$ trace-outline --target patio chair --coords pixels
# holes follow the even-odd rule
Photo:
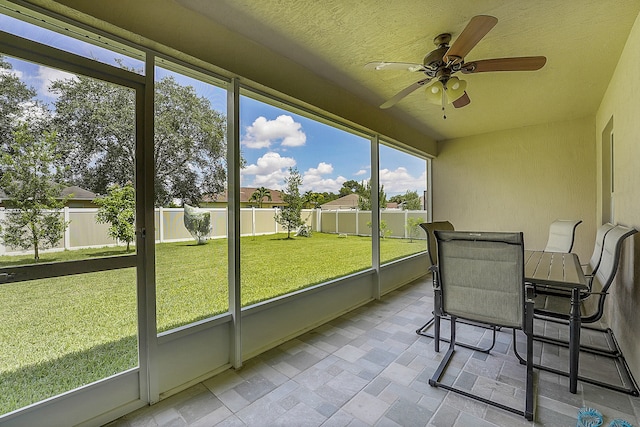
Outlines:
[[[585,276],[592,278],[599,266],[602,258],[604,241],[606,234],[615,226],[609,223],[602,224],[597,230],[594,247],[594,250],[590,259],[589,263],[582,265]]]
[[[603,252],[604,239],[606,234],[615,226],[609,223],[605,223],[597,229],[593,253],[589,261],[589,263],[581,265],[585,276],[588,280],[589,287],[591,290],[591,281],[600,264]],[[543,287],[536,287],[536,294],[550,295],[560,297],[564,297],[571,298],[571,290],[564,290],[556,288],[547,289]],[[586,298],[589,294],[587,293],[583,293],[580,298]]]
[[[427,251],[430,264],[429,269],[432,273],[432,278],[434,289],[437,285],[437,281],[435,272],[435,268],[437,264],[437,247],[434,232],[436,230],[443,230],[454,231],[454,226],[448,221],[438,221],[440,222],[422,223],[418,225],[425,231],[427,238]],[[440,331],[440,318],[433,315],[425,324],[416,330],[416,333],[420,335],[435,339],[435,345],[436,351],[439,351]],[[431,334],[425,331],[433,325],[434,327],[435,333]]]
[[[555,220],[550,226],[547,244],[544,250],[546,252],[558,252],[567,253],[571,252],[573,246],[576,228],[583,220]]]
[[[438,248],[438,264],[435,270],[438,286],[435,290],[435,316],[449,315],[451,322],[451,336],[448,350],[429,382],[432,387],[440,387],[476,400],[523,416],[528,420],[533,420],[533,299],[532,286],[524,283],[524,246],[522,233],[435,231]],[[446,369],[454,354],[456,343],[456,322],[459,318],[490,325],[523,330],[527,338],[527,358],[524,411],[517,409],[441,382]]]
[[[427,238],[427,250],[430,264],[429,269],[432,273],[433,286],[437,288],[437,279],[434,270],[437,263],[437,246],[434,233],[435,230],[454,231],[454,226],[448,221],[438,221],[440,222],[422,223],[418,225],[425,231]],[[448,316],[442,319],[434,314],[426,323],[416,330],[417,334],[434,339],[435,349],[438,353],[440,341],[449,342],[447,338],[440,337],[440,324],[441,320],[448,320]],[[461,346],[480,351],[487,352],[491,350],[495,345],[496,340],[495,327],[492,345],[488,348],[481,349],[473,345],[468,344],[461,342],[456,343]],[[427,331],[432,325],[434,329],[433,335]]]
[[[581,294],[581,318],[582,328],[604,333],[610,348],[604,349],[599,347],[581,344],[580,351],[586,352],[614,359],[623,382],[628,386],[624,387],[595,380],[591,378],[579,376],[579,380],[636,396],[639,392],[638,388],[620,349],[612,330],[608,328],[604,329],[586,325],[600,321],[604,313],[604,306],[606,297],[613,282],[618,268],[623,241],[638,230],[618,225],[607,231],[604,237],[601,260],[591,281],[590,290]],[[568,325],[570,317],[570,308],[571,296],[562,292],[553,292],[553,286],[546,286],[540,290],[536,285],[536,295],[534,317],[538,319]],[[542,335],[534,335],[534,339],[541,342],[568,347],[569,343],[563,340]],[[547,367],[535,365],[541,369],[563,375],[568,375],[568,373]]]
[[[454,231],[454,226],[448,221],[437,221],[439,222],[424,223],[418,224],[425,232],[427,236],[427,250],[431,266],[435,266],[437,263],[437,247],[434,232],[436,230],[443,230]]]

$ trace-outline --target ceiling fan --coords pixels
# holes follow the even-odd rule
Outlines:
[[[443,112],[446,103],[452,103],[455,108],[460,108],[470,104],[470,99],[466,91],[467,82],[453,75],[458,72],[465,74],[498,71],[534,71],[542,68],[546,62],[546,57],[542,56],[499,58],[465,62],[465,57],[475,46],[498,22],[497,18],[485,15],[479,15],[472,18],[457,39],[449,46],[451,35],[447,33],[438,35],[433,41],[437,48],[426,55],[422,64],[399,62],[371,62],[365,65],[365,69],[380,70],[405,70],[424,73],[427,77],[412,84],[399,92],[379,107],[384,109],[389,108],[411,93],[423,86],[427,87],[426,96],[429,101],[437,104],[441,104]]]

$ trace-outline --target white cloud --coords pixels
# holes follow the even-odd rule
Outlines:
[[[43,66],[38,66],[37,73],[33,74],[27,74],[21,70],[0,68],[0,75],[14,75],[29,87],[35,89],[40,97],[56,98],[57,96],[48,90],[53,80],[72,79],[78,79],[74,74]]]
[[[24,74],[20,71],[15,69],[9,69],[0,67],[0,75],[9,76],[14,76],[18,78],[18,79],[22,79],[23,75]]]
[[[359,176],[367,174],[367,171],[363,169],[360,170],[355,173],[354,172],[354,176]]]
[[[242,182],[244,186],[262,186],[273,189],[279,189],[283,186],[285,178],[289,175],[288,168],[296,165],[295,159],[288,157],[283,157],[279,154],[275,152],[268,152],[258,159],[255,164],[251,164],[241,170],[241,174],[246,182]]]
[[[338,193],[342,185],[347,180],[344,176],[339,176],[335,179],[331,178],[323,178],[316,176],[310,176],[304,175],[303,185],[301,187],[301,191],[306,192],[306,191],[323,192],[329,192]]]
[[[294,121],[292,117],[287,115],[280,115],[274,120],[268,120],[262,116],[258,117],[251,126],[248,126],[246,134],[242,144],[249,148],[259,149],[260,148],[268,148],[278,140],[282,146],[294,147],[303,146],[306,142],[306,135],[302,130],[302,125]]]
[[[319,163],[317,168],[309,168],[303,175],[303,184],[301,187],[301,191],[328,192],[338,192],[342,185],[347,179],[339,175],[337,178],[324,178],[323,175],[327,175],[333,173],[333,165],[324,162]]]
[[[37,90],[40,95],[53,98],[57,98],[57,95],[49,91],[50,86],[53,81],[58,80],[77,79],[76,75],[48,67],[40,66],[38,69],[38,74],[36,78],[38,84]]]
[[[414,177],[403,167],[398,167],[397,169],[392,171],[388,169],[381,169],[379,175],[380,183],[384,185],[385,193],[389,194],[398,193],[404,193],[408,190],[412,191],[417,190],[419,194],[426,186],[426,172],[424,172],[418,177]]]
[[[317,168],[309,168],[305,174],[324,175],[329,174],[333,172],[333,166],[330,164],[324,162],[320,162],[322,163],[319,163]]]

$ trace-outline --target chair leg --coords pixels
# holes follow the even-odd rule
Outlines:
[[[519,415],[523,416],[528,420],[533,420],[533,370],[528,368],[527,375],[525,410],[523,411],[505,405],[470,393],[466,391],[440,382],[443,375],[455,352],[455,345],[459,345],[456,341],[455,337],[456,333],[456,318],[451,316],[451,333],[449,343],[449,347],[446,353],[432,377],[428,381],[430,386],[434,387],[438,387],[464,396],[481,402]]]
[[[581,327],[588,330],[604,333],[608,344],[607,348],[598,347],[584,344],[580,344],[580,350],[588,353],[606,357],[616,358],[620,357],[621,352],[615,341],[612,330],[608,328],[605,329],[582,324]],[[537,334],[533,336],[535,341],[545,342],[565,347],[569,346],[568,341]],[[536,319],[564,325],[568,325],[569,322],[559,319],[535,316]]]
[[[640,396],[640,390],[623,355],[615,336],[610,328],[600,328],[595,326],[582,324],[580,328],[604,333],[608,344],[608,349],[582,344],[578,347],[580,351],[611,359],[613,360],[619,373],[623,386],[607,383],[587,377],[582,376],[578,376],[578,380],[588,383],[634,396]],[[534,340],[553,345],[561,346],[567,348],[569,343],[566,341],[544,336],[534,335]],[[564,325],[568,325],[567,320],[535,316],[536,319]],[[550,368],[539,366],[535,367],[539,369],[555,373],[559,375],[568,376],[566,372]]]
[[[436,352],[440,352],[440,341],[448,343],[451,341],[447,338],[441,337],[441,331],[440,326],[442,320],[450,320],[448,316],[442,317],[434,314],[433,317],[425,324],[416,330],[416,334],[434,339],[434,347]],[[497,341],[497,332],[500,328],[496,327],[458,320],[459,323],[463,323],[468,325],[481,327],[492,330],[492,342],[490,346],[486,348],[482,348],[474,345],[462,342],[456,342],[456,345],[480,352],[489,353],[494,348]],[[434,327],[434,333],[432,334],[425,331],[432,326]]]
[[[602,356],[612,358],[616,364],[621,380],[627,387],[623,387],[613,384],[602,382],[589,377],[578,375],[578,380],[587,383],[634,396],[640,396],[640,389],[637,384],[624,357],[620,353],[620,357]],[[568,372],[538,364],[532,364],[533,368],[553,373],[561,376],[570,377]],[[513,335],[513,348],[515,356],[518,358],[520,364],[525,364],[528,362],[517,352],[515,329]],[[546,342],[547,344],[556,345],[560,345],[552,342]]]
[[[449,343],[449,347],[446,354],[441,361],[438,367],[429,381],[429,385],[433,387],[437,387],[441,385],[440,380],[444,372],[452,357],[455,350],[455,344],[456,326],[455,328],[456,318],[451,316],[451,331]],[[434,316],[437,318],[439,316]]]
[[[525,332],[527,340],[526,380],[526,387],[525,408],[524,415],[527,420],[533,420],[534,397],[533,388],[533,317],[534,305],[532,300],[527,302],[526,307]],[[514,328],[514,349],[515,347],[515,330]]]
[[[438,352],[440,351],[440,334],[441,328],[440,330],[441,322],[441,317],[437,315],[434,315],[434,336],[435,342],[434,340],[435,351]],[[451,328],[455,328],[455,320],[452,320]],[[455,332],[454,330],[454,334],[455,336]]]

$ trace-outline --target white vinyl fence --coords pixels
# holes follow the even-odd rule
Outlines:
[[[119,243],[107,236],[108,224],[100,224],[96,222],[97,208],[66,208],[61,213],[69,224],[63,238],[53,250],[76,249],[82,248],[112,246]],[[340,234],[367,236],[371,236],[370,220],[371,222],[371,211],[302,209],[302,220],[315,231]],[[185,241],[193,239],[183,223],[184,213],[183,208],[155,208],[155,239],[157,243],[166,242]],[[286,231],[275,221],[276,208],[242,208],[240,212],[240,228],[242,236],[252,236],[277,233]],[[399,238],[408,238],[407,222],[410,217],[428,218],[425,211],[382,210],[381,220],[386,222],[390,237]],[[212,231],[208,238],[227,238],[227,208],[202,208],[210,212]],[[5,247],[0,240],[0,254],[9,255],[26,253],[16,248]],[[7,210],[0,209],[0,221],[5,219]],[[418,231],[416,238],[425,239],[423,231]]]

